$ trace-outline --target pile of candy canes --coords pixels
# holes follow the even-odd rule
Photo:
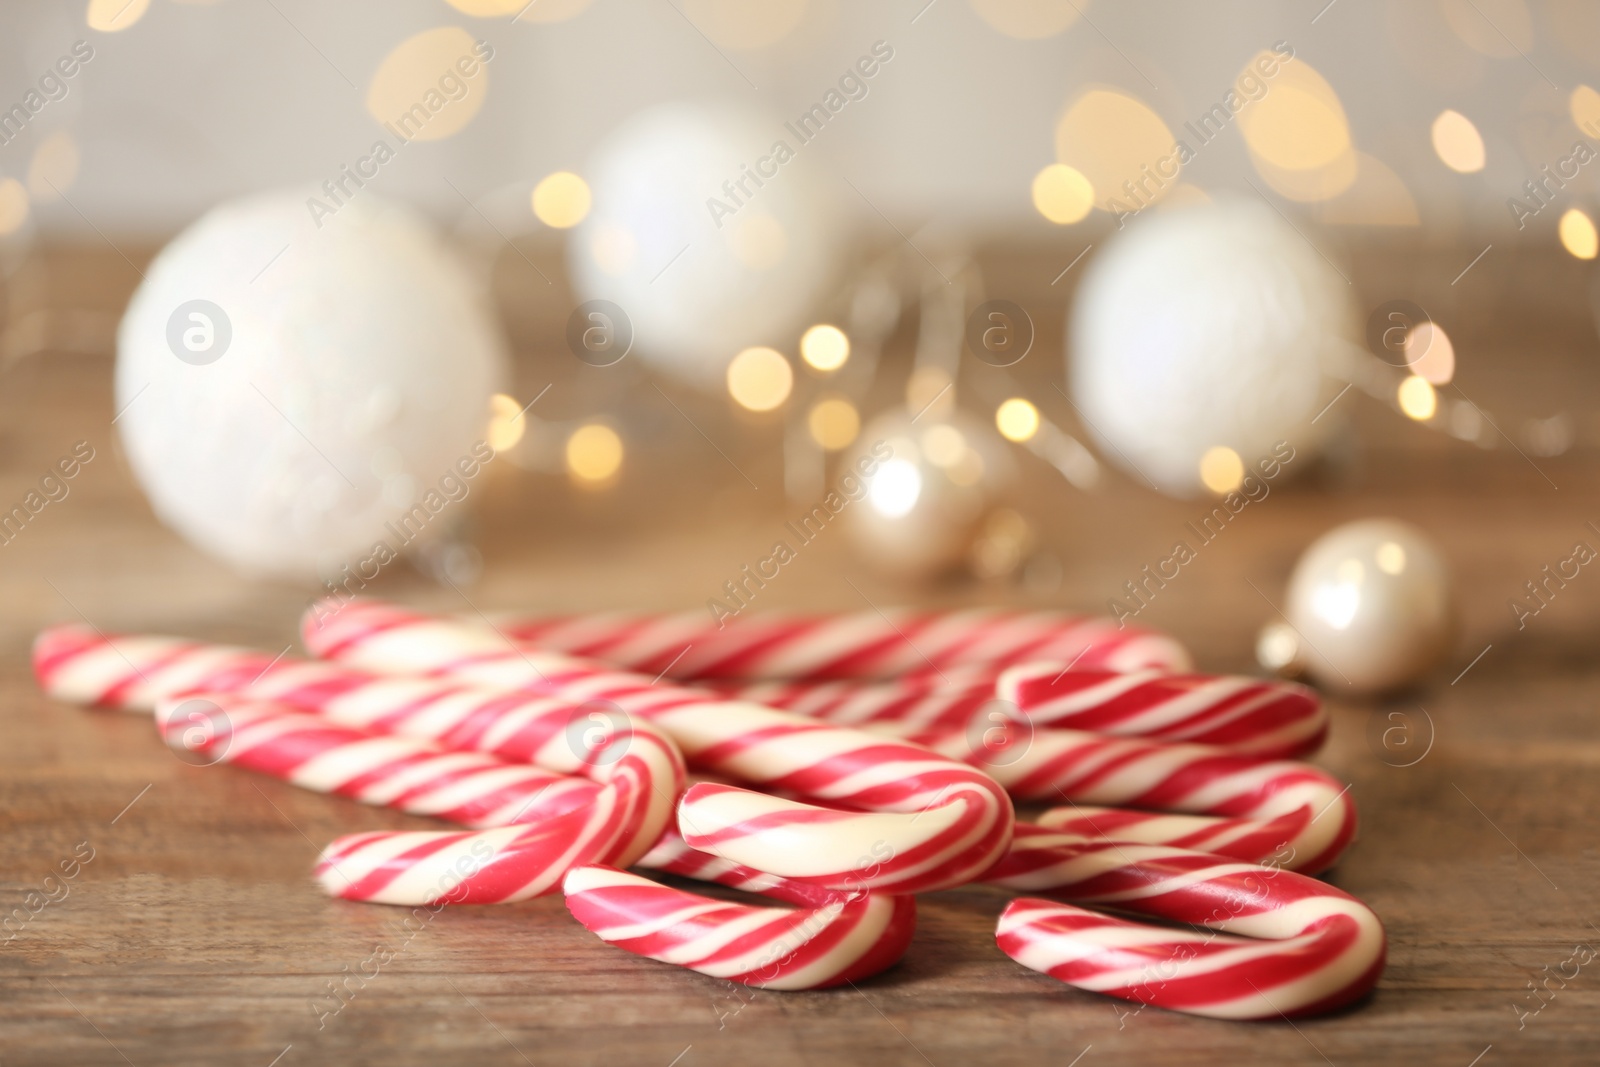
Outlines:
[[[914,894],[979,883],[1022,892],[1000,915],[997,945],[1014,960],[1078,988],[1194,1014],[1237,1020],[1302,1015],[1340,1007],[1370,990],[1383,970],[1387,940],[1379,920],[1361,901],[1310,877],[1331,867],[1354,836],[1357,817],[1344,785],[1293,757],[1314,751],[1326,735],[1326,713],[1310,690],[1290,683],[1188,673],[1188,654],[1167,636],[1062,614],[979,611],[740,619],[721,628],[696,617],[629,615],[463,621],[362,600],[315,604],[302,624],[309,661],[162,636],[108,636],[86,626],[52,627],[37,638],[33,660],[43,690],[62,701],[153,712],[169,745],[317,790],[465,826],[462,830],[350,834],[324,849],[315,876],[330,895],[387,904],[491,904],[562,892],[571,913],[600,939],[642,956],[766,989],[811,989],[857,981],[895,964],[907,949],[915,924]],[[785,904],[760,908],[706,897],[627,871],[629,867],[732,886]],[[1017,822],[1012,800],[1050,806],[1033,823]]]

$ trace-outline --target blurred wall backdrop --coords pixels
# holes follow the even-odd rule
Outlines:
[[[451,217],[464,211],[447,178],[508,225],[532,227],[526,191],[544,173],[582,167],[597,143],[635,110],[668,98],[724,98],[770,113],[775,135],[815,105],[844,100],[806,149],[886,215],[967,235],[1048,228],[1035,206],[1034,176],[1057,161],[1088,177],[1100,207],[1116,211],[1114,186],[1184,143],[1182,169],[1142,184],[1144,196],[1256,186],[1307,205],[1307,217],[1330,226],[1382,227],[1434,243],[1551,240],[1566,208],[1591,204],[1600,188],[1600,165],[1573,156],[1578,144],[1600,144],[1600,5],[1588,0],[1284,0],[1187,5],[1096,0],[901,0],[853,4],[832,0],[516,0],[76,0],[9,0],[0,10],[0,106],[9,110],[0,148],[0,230],[167,235],[219,200],[251,189],[326,180],[358,160],[380,132],[379,111],[421,78],[443,38],[417,35],[455,25],[493,50],[454,117],[385,166],[378,180],[385,191]],[[1071,218],[1082,189],[1044,187],[1042,209]],[[1253,61],[1274,49],[1295,58],[1265,74]],[[881,61],[870,78],[850,75],[875,48]]]

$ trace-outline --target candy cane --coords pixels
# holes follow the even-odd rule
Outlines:
[[[603,787],[592,781],[477,753],[448,751],[414,738],[375,734],[331,722],[327,718],[278,703],[235,694],[218,693],[159,701],[156,710],[157,727],[168,744],[207,763],[231,763],[312,790],[476,828],[533,823],[596,803]]]
[[[1107,737],[1078,731],[1038,729],[1009,734],[991,745],[969,733],[920,737],[935,750],[981,767],[1018,799],[1071,804],[1047,811],[1036,820],[1040,825],[1089,837],[1170,845],[1252,860],[1288,855],[1280,861],[1290,869],[1315,873],[1331,867],[1354,838],[1358,819],[1346,785],[1306,763],[1241,756],[1210,746]]]
[[[1112,620],[1050,612],[1023,612],[976,609],[944,612],[888,611],[825,616],[758,615],[718,621],[701,614],[598,614],[573,617],[525,617],[501,619],[497,627],[511,639],[532,646],[602,660],[652,676],[665,673],[677,679],[722,678],[762,679],[893,678],[909,673],[942,671],[970,664],[1012,664],[1033,661],[1077,662],[1081,667],[1129,670],[1147,667],[1180,670],[1190,667],[1189,654],[1170,637],[1135,627],[1119,628]],[[331,599],[314,608],[308,624],[336,620],[349,606]]]
[[[1074,900],[1227,932],[1203,933],[1137,923],[1073,905],[1035,898],[1019,898],[1009,903],[997,926],[997,944],[1014,960],[1079,988],[1191,1014],[1230,1019],[1289,1017],[1331,1010],[1359,998],[1377,982],[1385,963],[1386,937],[1380,921],[1366,906],[1341,891],[1301,875],[1167,847],[1085,841],[1060,876]]]
[[[636,954],[752,986],[783,990],[824,988],[868,978],[900,960],[915,928],[914,898],[873,893],[837,896],[825,904],[795,909],[752,906],[718,901],[661,885],[646,878],[602,865],[574,869],[565,878],[566,905],[579,922],[602,939]]]
[[[1313,690],[1287,681],[1149,671],[1124,673],[1084,670],[1064,671],[1052,664],[1011,667],[1000,675],[994,694],[1036,725],[1052,725],[1109,734],[1197,742],[1260,755],[1289,756],[1316,750],[1327,733],[1328,714]]]
[[[1004,853],[1013,819],[1010,801],[991,777],[919,746],[825,724],[746,702],[725,701],[700,692],[655,684],[650,679],[515,644],[490,627],[421,615],[375,602],[354,602],[332,615],[314,609],[304,620],[305,645],[316,654],[371,669],[418,671],[489,686],[535,690],[575,701],[603,700],[661,727],[696,765],[732,779],[854,810],[843,811],[726,787],[697,786],[680,810],[680,824],[691,844],[716,838],[715,852],[731,861],[829,889],[911,893],[959,885],[978,877]],[[490,728],[514,733],[516,714],[509,711]]]
[[[600,737],[590,737],[581,706],[424,680],[381,678],[329,664],[270,659],[260,653],[164,637],[109,637],[83,627],[60,627],[45,631],[35,643],[35,670],[46,692],[61,699],[128,708],[150,708],[161,699],[219,690],[244,691],[325,715],[345,725],[438,740],[451,747],[500,753],[564,774],[581,773],[599,785],[591,803],[531,825],[466,832],[378,832],[337,839],[325,850],[316,870],[320,883],[335,896],[386,903],[430,903],[446,894],[457,904],[511,901],[555,891],[567,868],[594,863],[629,863],[647,851],[668,824],[684,778],[682,758],[670,741],[648,724],[612,715]],[[506,739],[475,728],[508,703],[520,712],[517,735]]]
[[[1286,757],[1315,751],[1326,737],[1327,713],[1314,692],[1294,683],[1237,677],[1149,672],[1127,673],[1032,664],[1007,669],[977,666],[945,672],[945,677],[923,676],[884,683],[779,681],[754,683],[718,681],[708,684],[718,692],[848,726],[893,723],[908,728],[908,734],[962,731],[981,718],[1014,717],[1039,726],[1053,725],[1112,735],[1204,743],[1251,755]]]

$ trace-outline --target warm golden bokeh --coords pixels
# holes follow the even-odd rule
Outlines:
[[[793,371],[789,362],[782,354],[769,347],[758,346],[744,349],[729,363],[726,374],[727,388],[732,398],[741,406],[751,411],[762,412],[770,411],[782,405],[789,395],[793,384]]]
[[[821,400],[811,408],[807,420],[808,430],[813,440],[822,448],[833,452],[845,448],[856,439],[860,428],[860,414],[850,400],[840,397],[830,397]]]
[[[1244,465],[1238,453],[1233,449],[1226,446],[1214,446],[1205,452],[1200,461],[1199,472],[1202,483],[1214,493],[1225,494],[1239,488],[1243,481]]]
[[[1040,416],[1036,407],[1026,399],[1014,397],[1001,402],[996,412],[996,424],[1000,433],[1009,440],[1020,443],[1028,441],[1037,433],[1040,423]]]
[[[102,32],[119,32],[132,26],[144,16],[150,5],[150,0],[90,0],[86,14],[86,24],[91,29]]]
[[[527,419],[516,399],[506,394],[493,394],[490,403],[491,414],[486,433],[486,442],[495,452],[502,452],[515,447],[525,434]]]
[[[1319,216],[1324,224],[1339,225],[1402,227],[1420,226],[1421,220],[1415,200],[1403,181],[1395,172],[1380,160],[1363,152],[1355,151],[1356,173],[1353,182],[1332,198],[1323,202]]]
[[[1569,95],[1569,113],[1574,124],[1586,135],[1592,137],[1600,137],[1600,92],[1587,85],[1580,85]]]
[[[0,235],[10,234],[21,228],[29,216],[29,198],[26,190],[21,183],[14,179],[8,178],[0,181]]]
[[[477,56],[475,39],[460,27],[448,26],[422,31],[397,44],[386,56],[372,76],[366,95],[366,110],[377,123],[396,125],[406,140],[432,141],[446,138],[462,130],[480,110],[487,94],[488,68]],[[476,72],[465,77],[458,62]]]
[[[1442,162],[1451,169],[1460,173],[1475,173],[1483,169],[1486,159],[1484,143],[1476,126],[1465,116],[1455,110],[1447,109],[1438,115],[1431,126],[1431,137],[1434,150]]]
[[[546,176],[532,189],[531,200],[533,213],[541,222],[555,229],[567,229],[580,223],[588,214],[592,201],[590,189],[581,177],[569,171],[559,171]]]
[[[537,0],[536,4],[525,0],[446,0],[452,7],[471,17],[486,18],[500,18],[515,16],[517,22],[555,23],[572,18],[588,7],[591,0]]]
[[[1243,107],[1236,120],[1253,157],[1283,170],[1306,170],[1327,167],[1351,151],[1352,143],[1347,119],[1340,99],[1326,79],[1304,59],[1298,57],[1280,64],[1264,95]],[[1250,71],[1259,57],[1254,57],[1244,70]]]
[[[992,28],[1007,36],[1023,40],[1036,40],[1055,36],[1072,26],[1080,17],[1083,8],[1089,7],[1089,0],[969,0],[969,4],[981,19]]]
[[[565,448],[565,460],[568,471],[579,484],[597,485],[610,481],[620,470],[624,457],[623,442],[616,432],[602,423],[589,423],[574,431],[567,440]]]
[[[1031,193],[1034,206],[1049,221],[1059,224],[1071,224],[1083,219],[1094,208],[1094,188],[1085,176],[1073,167],[1058,163],[1044,167],[1033,179]]]
[[[788,36],[801,22],[807,10],[807,0],[761,0],[755,3],[748,0],[682,0],[683,11],[697,28],[720,47],[743,51],[767,48]]]
[[[1446,332],[1436,322],[1422,322],[1407,333],[1404,344],[1404,352],[1410,371],[1436,386],[1448,384],[1453,378],[1455,369],[1455,356],[1452,342]]]
[[[1056,147],[1058,160],[1080,172],[1093,189],[1095,205],[1107,210],[1137,206],[1125,183],[1131,183],[1141,202],[1159,199],[1175,182],[1178,166],[1176,140],[1165,122],[1149,106],[1122,91],[1094,88],[1077,97],[1056,126]],[[1170,174],[1149,177],[1163,166]]]
[[[1397,393],[1397,400],[1402,413],[1417,421],[1426,421],[1432,418],[1437,410],[1437,394],[1432,384],[1426,379],[1417,375],[1410,375],[1400,383]]]
[[[29,164],[27,183],[29,192],[36,201],[51,201],[67,191],[77,179],[80,163],[80,152],[72,136],[65,131],[58,131],[45,138],[35,149]]]
[[[824,323],[815,325],[806,330],[800,341],[800,353],[803,360],[814,369],[825,372],[837,370],[847,362],[851,351],[849,337],[836,326]]]
[[[1574,208],[1566,211],[1559,220],[1558,231],[1561,244],[1574,257],[1586,260],[1595,258],[1600,248],[1600,242],[1594,222],[1581,210]]]

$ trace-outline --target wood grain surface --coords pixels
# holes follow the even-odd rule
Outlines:
[[[1504,295],[1582,285],[1547,263],[1541,290],[1520,263],[1498,272],[1492,258],[1476,268],[1459,314],[1478,318],[1455,332],[1461,388],[1507,422],[1570,411],[1579,443],[1560,457],[1468,446],[1414,426],[1354,395],[1331,460],[1251,507],[1140,616],[1186,640],[1208,670],[1248,670],[1254,631],[1271,617],[1298,550],[1335,522],[1380,513],[1410,519],[1435,535],[1459,579],[1462,630],[1452,662],[1418,692],[1379,705],[1335,704],[1332,741],[1315,761],[1349,780],[1363,819],[1360,839],[1329,880],[1370,903],[1390,932],[1389,968],[1373,996],[1338,1015],[1292,1023],[1236,1024],[1195,1019],[1079,993],[1003,957],[992,938],[1004,894],[975,888],[924,897],[916,940],[900,966],[856,988],[810,993],[757,993],[607,948],[571,920],[559,899],[444,911],[412,938],[393,909],[328,900],[309,878],[318,848],[345,831],[427,824],[224,767],[190,767],[165,751],[145,717],[85,710],[45,701],[29,676],[27,645],[40,626],[61,620],[287,648],[310,589],[241,578],[186,546],[153,518],[119,453],[103,331],[13,356],[0,370],[0,504],[9,507],[77,440],[91,441],[97,458],[0,556],[0,912],[25,914],[64,862],[77,873],[0,946],[0,1064],[639,1064],[656,1067],[726,1064],[1120,1064],[1591,1063],[1600,1053],[1600,959],[1532,994],[1582,946],[1600,948],[1600,742],[1596,736],[1600,575],[1587,568],[1521,631],[1506,601],[1600,522],[1594,425],[1596,343],[1579,305],[1562,319]],[[470,501],[484,576],[461,595],[399,565],[373,591],[424,607],[569,609],[697,607],[768,544],[785,517],[775,429],[711,411],[699,423],[761,487],[753,490],[687,427],[631,454],[623,482],[604,495],[577,493],[558,478],[495,464]],[[1126,579],[1163,554],[1198,505],[1161,499],[1123,478],[1085,496],[1029,461],[1024,497],[1055,563],[1026,582],[902,587],[874,576],[835,537],[822,537],[761,594],[766,608],[858,609],[870,603],[1062,605],[1100,610]],[[63,305],[112,318],[136,280],[125,261],[102,250],[64,251],[38,265]],[[549,412],[579,414],[604,388],[556,374],[559,310],[512,316],[522,396],[557,378]],[[1041,357],[1015,370],[1017,385],[1062,422],[1058,322],[1041,324]],[[382,947],[397,954],[319,1029],[318,998]],[[992,276],[1048,277],[1069,249],[1001,258]],[[1407,269],[1448,277],[1467,251],[1416,257]],[[1401,270],[1373,253],[1364,279]]]

